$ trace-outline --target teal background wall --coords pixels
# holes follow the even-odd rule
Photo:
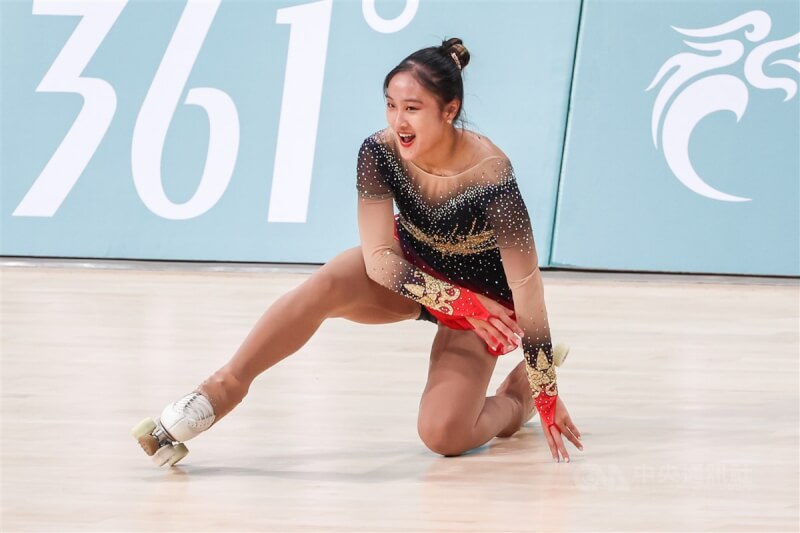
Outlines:
[[[551,260],[551,265],[595,269],[800,275],[800,99],[797,95],[800,43],[800,2],[777,0],[740,1],[620,1],[584,0]],[[658,148],[652,140],[652,113],[664,86],[664,110],[657,128]],[[774,88],[756,88],[745,72],[755,72],[760,62],[766,84]],[[701,32],[714,36],[686,35],[686,30],[712,28],[744,16],[733,27]],[[705,182],[711,189],[749,201],[727,201],[701,187]],[[681,157],[688,157],[700,182],[690,180]],[[654,87],[647,90],[664,64],[666,73]],[[759,46],[769,53],[759,62]],[[667,150],[677,173],[669,166]],[[691,48],[687,42],[706,49]]]
[[[490,136],[512,159],[532,218],[542,266],[597,269],[800,275],[800,13],[797,0],[646,0],[500,0],[451,2],[443,0],[327,0],[312,2],[223,0],[218,2],[121,0],[101,2],[4,0],[0,5],[2,84],[0,88],[0,255],[238,261],[323,262],[357,242],[354,162],[361,140],[384,125],[381,85],[384,74],[408,53],[451,36],[462,37],[473,57],[465,73],[465,109],[470,127]],[[55,153],[62,158],[46,170]],[[71,11],[74,15],[34,14]]]

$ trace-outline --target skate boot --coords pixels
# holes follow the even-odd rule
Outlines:
[[[563,343],[559,343],[553,347],[553,362],[556,367],[562,366],[568,355],[570,350],[570,345]]]
[[[197,392],[192,393],[165,407],[159,419],[154,420],[149,418],[143,420],[132,429],[132,433],[142,448],[152,459],[157,466],[173,466],[188,454],[188,450],[184,443],[210,427],[215,419],[214,410],[207,397]]]

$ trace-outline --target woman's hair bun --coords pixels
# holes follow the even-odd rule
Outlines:
[[[452,57],[451,54],[455,54],[458,60],[456,63],[460,70],[463,70],[469,64],[470,58],[470,53],[464,45],[462,40],[458,38],[451,38],[442,42],[441,46],[447,55]]]

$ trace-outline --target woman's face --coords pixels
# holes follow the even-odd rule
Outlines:
[[[426,157],[453,127],[446,121],[457,112],[457,101],[450,102],[443,109],[436,97],[422,86],[409,72],[400,72],[391,79],[386,90],[386,114],[388,125],[397,135],[400,154],[403,159],[417,161]]]

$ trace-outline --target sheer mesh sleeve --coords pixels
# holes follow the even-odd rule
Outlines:
[[[393,197],[393,193],[387,178],[390,168],[390,158],[386,152],[386,148],[381,145],[374,134],[363,142],[358,154],[357,187],[359,197],[363,199],[381,199]]]
[[[524,332],[522,343],[528,376],[538,412],[549,427],[553,422],[557,392],[555,367],[553,361],[551,337],[544,297],[544,291],[529,215],[518,187],[511,164],[506,160],[496,160],[491,171],[495,178],[492,194],[486,206],[488,219],[496,237],[504,269],[512,293],[517,321]]]
[[[358,211],[358,225],[367,273],[372,280],[389,289],[415,301],[431,310],[446,316],[472,317],[485,319],[489,317],[488,312],[471,291],[430,275],[406,260],[394,235],[395,227],[392,194],[387,175],[391,170],[392,161],[384,146],[370,138],[361,147],[358,160],[357,181],[359,194]]]

